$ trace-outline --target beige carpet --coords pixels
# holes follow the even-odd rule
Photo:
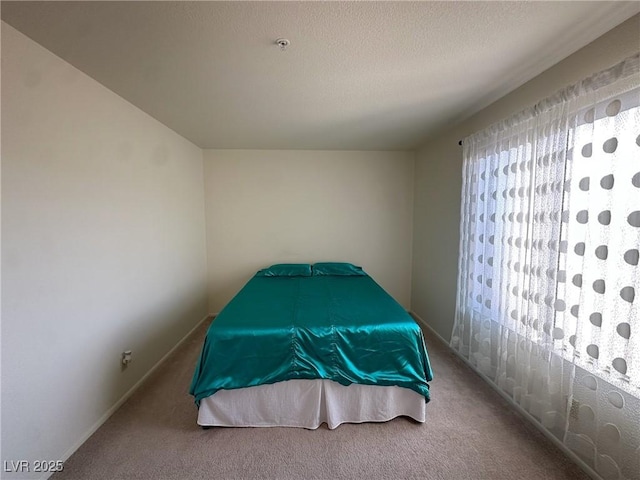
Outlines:
[[[497,394],[435,338],[425,332],[435,378],[431,384],[432,400],[427,407],[427,422],[423,425],[404,418],[377,424],[343,425],[332,431],[323,426],[315,431],[292,428],[215,428],[205,431],[196,425],[196,408],[187,392],[207,324],[203,325],[159,370],[156,374],[97,431],[66,463],[63,472],[55,475],[53,479],[233,479],[266,478],[291,479],[393,479],[397,478],[444,479],[588,479],[580,469],[531,425],[512,410]]]

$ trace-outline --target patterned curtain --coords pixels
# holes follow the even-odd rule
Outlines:
[[[527,110],[464,140],[464,159],[458,287],[456,313],[451,345],[480,373],[501,389],[581,460],[605,479],[640,479],[640,85],[640,54],[567,88]]]

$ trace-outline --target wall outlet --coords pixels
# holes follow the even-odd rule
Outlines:
[[[132,352],[131,350],[127,350],[122,353],[122,365],[126,367],[132,360]]]

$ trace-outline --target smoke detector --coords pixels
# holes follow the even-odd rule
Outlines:
[[[281,39],[277,39],[275,43],[279,46],[282,51],[286,50],[289,45],[290,45],[290,41],[289,40],[284,38],[279,38]]]

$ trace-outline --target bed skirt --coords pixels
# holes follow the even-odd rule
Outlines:
[[[426,401],[423,396],[410,389],[396,386],[377,386],[354,384],[345,386],[330,380],[289,380],[272,384],[229,390],[220,390],[213,395],[201,400],[198,416],[198,425],[205,426],[245,427],[296,427],[315,429],[325,422],[331,430],[343,423],[383,422],[399,416],[408,416],[419,422],[425,422]]]

